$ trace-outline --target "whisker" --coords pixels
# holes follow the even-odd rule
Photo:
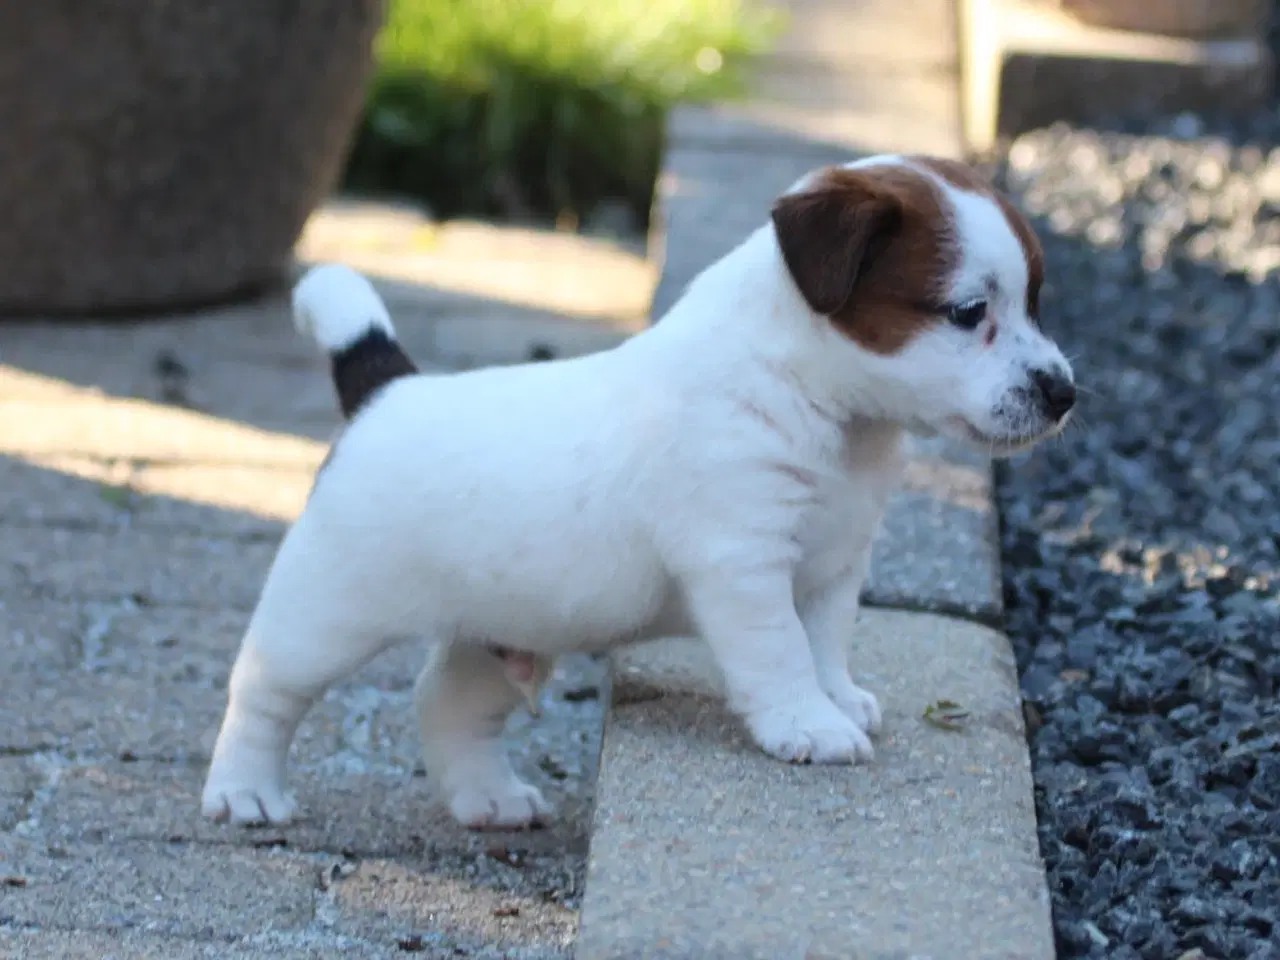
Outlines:
[[[1077,414],[1072,417],[1058,436],[1065,444],[1068,432],[1074,430],[1084,431],[1087,434],[1090,428],[1084,417]]]

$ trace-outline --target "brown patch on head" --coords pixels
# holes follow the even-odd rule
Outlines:
[[[915,156],[910,161],[932,172],[957,189],[990,197],[999,207],[1009,224],[1023,251],[1028,267],[1028,284],[1026,294],[1026,312],[1033,321],[1038,321],[1040,292],[1044,274],[1044,259],[1042,245],[1027,217],[1004,195],[998,191],[972,167],[957,161],[937,157]]]
[[[1026,294],[1026,311],[1029,318],[1035,322],[1039,322],[1040,304],[1040,293],[1044,275],[1044,260],[1043,249],[1039,239],[1026,216],[1006,197],[998,192],[992,193],[1009,223],[1022,248],[1027,261],[1028,273],[1028,282]]]
[[[901,350],[911,339],[940,320],[940,300],[958,260],[953,224],[940,189],[927,177],[909,167],[888,164],[857,168],[829,168],[819,173],[812,184],[795,193],[782,196],[774,205],[772,217],[782,257],[799,291],[813,311],[828,317],[839,330],[868,351],[887,355]]]

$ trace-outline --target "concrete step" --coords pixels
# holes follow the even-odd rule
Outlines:
[[[985,626],[935,615],[867,610],[854,632],[856,680],[880,695],[886,718],[874,763],[857,768],[784,765],[759,753],[722,705],[718,672],[701,642],[673,639],[630,651],[615,664],[614,709],[607,723],[577,953],[579,960],[647,957],[794,960],[801,958],[939,958],[1049,960],[1054,956],[1048,896],[1037,844],[1031,782],[1014,663],[1005,637]],[[930,703],[952,699],[971,713],[963,731],[938,730],[922,717]]]

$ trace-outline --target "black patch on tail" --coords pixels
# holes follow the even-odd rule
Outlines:
[[[345,349],[330,354],[332,375],[343,416],[349,419],[379,390],[390,382],[400,377],[416,374],[419,370],[396,341],[381,329],[371,328]]]

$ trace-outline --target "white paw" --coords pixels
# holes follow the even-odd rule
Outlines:
[[[234,825],[285,825],[292,820],[297,810],[295,799],[284,789],[282,777],[264,771],[265,764],[238,764],[233,760],[216,759],[208,774],[202,796],[202,812],[205,817],[217,822],[228,821]]]
[[[541,825],[549,818],[552,808],[537,788],[523,782],[512,774],[502,780],[489,784],[463,786],[452,793],[449,802],[450,812],[459,823],[471,830],[506,830],[523,829]]]
[[[828,692],[838,708],[866,733],[875,734],[880,731],[882,724],[882,711],[877,699],[872,693],[849,682]]]
[[[747,718],[747,723],[758,745],[769,755],[789,762],[838,763],[850,764],[873,759],[874,751],[866,733],[848,716],[825,696],[814,695],[797,702],[757,712]]]

